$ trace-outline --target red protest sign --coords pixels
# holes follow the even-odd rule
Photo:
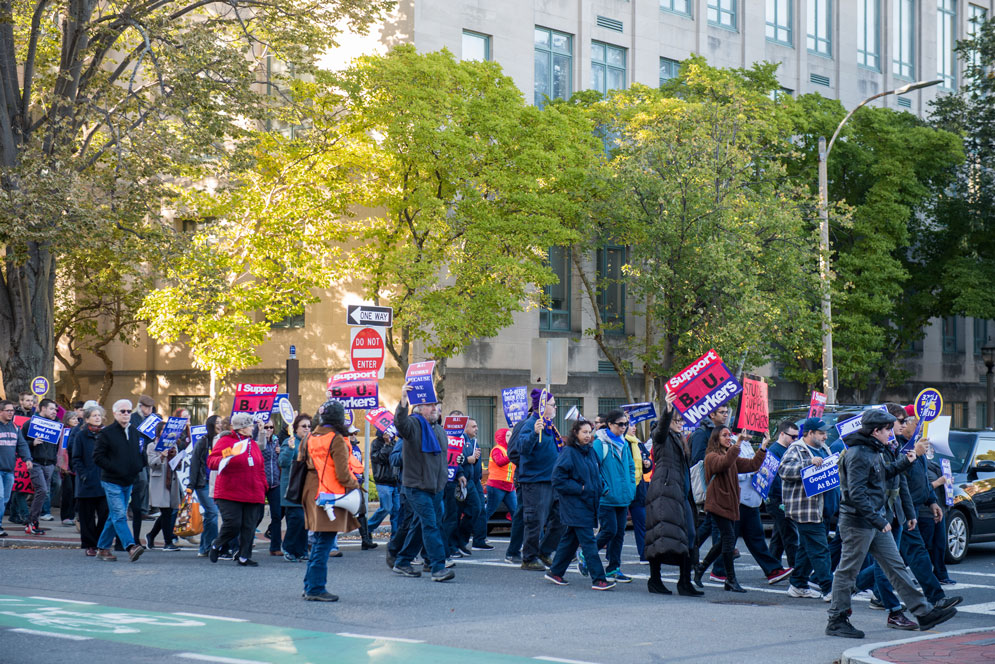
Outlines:
[[[15,462],[15,475],[13,488],[13,492],[29,494],[34,493],[29,471],[23,461],[18,457]],[[25,422],[29,418],[24,418]]]
[[[466,426],[469,420],[469,416],[447,416],[443,422],[443,428],[446,432],[448,445],[447,454],[448,478],[450,481],[454,478],[459,456],[463,454],[464,444],[463,434]]]
[[[386,408],[381,407],[367,411],[366,420],[378,430],[382,432],[388,432],[396,436],[396,430],[394,426],[394,419],[393,414]]]
[[[675,406],[689,425],[696,426],[710,413],[733,398],[741,391],[742,387],[714,350],[710,350],[665,383],[666,393],[676,393]]]
[[[356,409],[367,410],[379,407],[377,371],[358,371],[338,374],[328,380],[326,393],[328,398],[340,401],[346,409]]]
[[[810,407],[808,415],[809,418],[820,417],[824,414],[827,398],[826,394],[813,390],[810,402]]]
[[[265,422],[269,420],[273,407],[275,398],[278,392],[278,384],[255,384],[237,383],[232,413],[248,413],[257,421]]]
[[[30,420],[30,417],[22,416],[16,416],[16,414],[13,418],[13,423],[18,429],[22,428],[24,424]]]
[[[743,391],[740,401],[737,419],[737,428],[762,433],[766,433],[769,429],[768,386],[764,381],[755,377],[744,376],[743,383]]]

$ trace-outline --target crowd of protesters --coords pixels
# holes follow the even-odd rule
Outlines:
[[[339,557],[338,535],[358,531],[363,551],[378,548],[371,534],[389,522],[386,564],[395,575],[444,582],[455,577],[456,560],[496,548],[487,538],[487,523],[503,503],[508,511],[511,532],[504,561],[563,587],[572,566],[600,592],[633,581],[622,569],[622,551],[630,520],[639,562],[649,566],[648,592],[668,596],[663,566],[678,567],[677,594],[701,598],[706,574],[727,592],[744,593],[734,569],[740,537],[771,585],[786,581],[787,597],[829,602],[828,635],[858,638],[864,635],[850,623],[852,596],[862,592],[896,630],[928,629],[953,617],[961,598],[943,592],[952,582],[943,563],[944,484],[939,469],[926,458],[927,440],[902,453],[917,425],[912,407],[890,403],[863,413],[859,430],[827,447],[827,423],[819,418],[777,423],[774,440],[732,430],[726,405],[718,408],[687,436],[671,394],[660,404],[660,417],[644,442],[624,409],[601,414],[592,422],[578,417],[564,438],[555,427],[556,399],[545,391],[533,390],[528,416],[510,429],[498,429],[485,464],[476,421],[468,417],[462,450],[453,467],[440,404],[409,404],[410,385],[405,384],[392,429],[378,432],[370,448],[370,464],[380,507],[367,518],[363,450],[339,400],[327,400],[313,417],[299,413],[287,429],[242,413],[207,418],[206,434],[192,440],[189,427],[173,446],[161,450],[137,429],[155,409],[150,397],[114,402],[109,414],[93,400],[64,413],[52,400],[22,394],[17,402],[0,401],[0,486],[8,519],[35,537],[44,534],[54,492],[60,494],[62,523],[77,526],[85,555],[113,563],[121,552],[134,563],[162,537],[161,551],[178,551],[180,505],[199,505],[201,520],[197,556],[254,568],[253,543],[269,503],[268,554],[304,565],[303,599],[310,601],[337,601],[327,588],[329,557]],[[811,496],[802,485],[806,469],[819,467],[837,453],[840,486]],[[64,422],[66,443],[62,446],[30,437],[28,423],[13,425],[15,416]],[[780,460],[768,494],[759,493],[752,479],[770,454]],[[29,474],[32,493],[12,491],[17,461]],[[180,453],[189,460],[189,474],[181,482],[175,461]],[[769,542],[760,518],[761,506],[774,522]],[[144,520],[154,521],[142,539]],[[181,408],[173,415],[190,418]]]

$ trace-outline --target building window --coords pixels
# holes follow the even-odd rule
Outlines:
[[[597,415],[605,415],[613,410],[620,409],[622,405],[626,404],[628,402],[623,398],[610,398],[598,397],[598,411]]]
[[[200,425],[204,423],[208,417],[210,402],[210,397],[207,395],[185,396],[179,395],[174,395],[169,397],[169,411],[168,415],[172,415],[178,408],[184,408],[188,410],[190,414],[190,425]]]
[[[273,322],[270,325],[271,329],[299,329],[305,327],[305,314],[302,310],[300,313],[287,316],[279,321]],[[296,303],[295,299],[292,303]]]
[[[942,318],[942,343],[943,353],[952,354],[961,352],[959,316],[949,316]]]
[[[937,0],[937,77],[942,80],[941,87],[953,91],[956,87],[956,55],[954,51],[956,44],[956,23],[957,19],[956,6],[956,0]]]
[[[591,69],[592,73],[591,87],[604,95],[611,90],[617,90],[626,88],[626,49],[597,41],[592,41],[591,57],[592,61]]]
[[[572,36],[545,28],[535,27],[535,81],[534,102],[536,106],[544,106],[547,99],[568,99],[572,93]]]
[[[707,7],[707,16],[709,24],[733,30],[737,30],[736,0],[708,0]]]
[[[461,59],[465,61],[467,60],[488,61],[491,59],[490,46],[490,36],[470,31],[464,30],[462,34],[462,48]]]
[[[609,334],[625,334],[625,286],[623,268],[626,258],[626,248],[621,246],[609,245],[598,249],[597,254],[598,305],[602,322]]]
[[[475,420],[478,426],[477,442],[482,451],[481,457],[486,465],[489,459],[489,453],[494,445],[495,421],[495,397],[467,397],[467,416]]]
[[[875,70],[880,72],[880,0],[857,0],[857,32],[858,52],[857,59],[858,65]]]
[[[892,0],[893,6],[892,24],[893,28],[892,41],[893,63],[893,74],[905,79],[912,80],[915,74],[914,55],[915,0]]]
[[[661,10],[686,16],[690,16],[690,0],[660,0],[660,6]]]
[[[556,415],[553,422],[559,432],[565,438],[572,426],[572,421],[566,420],[566,415],[575,405],[579,412],[583,414],[583,399],[578,397],[564,397],[556,396],[555,400],[556,410]]]
[[[558,247],[552,247],[548,252],[550,267],[559,282],[545,288],[546,307],[540,311],[540,329],[548,331],[567,331],[571,330],[570,309],[570,248]]]
[[[991,321],[977,318],[973,319],[974,335],[974,355],[980,357],[981,355],[981,348],[985,346],[990,338],[995,344],[995,321]]]
[[[967,402],[944,401],[942,415],[951,416],[951,428],[968,428],[968,413]]]
[[[680,65],[679,61],[668,58],[660,57],[659,74],[659,78],[661,87],[666,81],[677,77],[679,73]]]
[[[968,4],[968,13],[969,25],[967,29],[968,37],[975,38],[981,25],[987,19],[987,9],[973,4]],[[978,50],[974,50],[970,56],[970,64],[972,68],[977,68],[980,62]]]
[[[976,428],[982,429],[987,427],[987,405],[986,401],[978,401],[976,409]]]
[[[792,31],[793,21],[792,0],[766,0],[766,38],[771,41],[788,45],[793,45],[793,35]]]
[[[827,57],[832,57],[832,0],[808,0],[808,15],[807,46],[809,51]]]

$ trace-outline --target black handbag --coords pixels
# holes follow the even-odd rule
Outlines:
[[[301,442],[301,448],[295,458],[291,465],[288,485],[284,500],[290,503],[301,505],[303,500],[305,482],[308,470],[306,460],[307,448],[307,444],[310,434]]]

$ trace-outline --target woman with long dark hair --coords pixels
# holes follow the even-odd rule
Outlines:
[[[764,460],[770,438],[765,438],[758,453],[751,459],[741,459],[739,440],[733,441],[730,428],[724,426],[715,426],[707,444],[704,465],[704,477],[707,484],[705,510],[712,516],[713,522],[720,534],[720,541],[711,547],[701,564],[695,566],[694,583],[702,588],[701,578],[714,561],[721,555],[727,572],[723,590],[742,593],[746,592],[737,581],[733,564],[735,541],[735,523],[739,517],[740,496],[738,474],[758,471]]]
[[[286,533],[283,539],[284,558],[289,562],[300,562],[307,561],[307,533],[305,526],[303,507],[299,504],[287,501],[286,496],[292,464],[311,430],[311,416],[300,412],[292,423],[292,435],[281,444],[278,460],[281,471],[281,480],[280,493],[283,517],[286,521]]]
[[[194,492],[199,503],[203,510],[203,531],[200,536],[198,557],[207,557],[211,546],[218,533],[218,509],[212,497],[210,489],[210,471],[207,465],[207,458],[217,433],[219,415],[210,415],[205,423],[207,433],[195,443],[191,460],[187,492]]]

